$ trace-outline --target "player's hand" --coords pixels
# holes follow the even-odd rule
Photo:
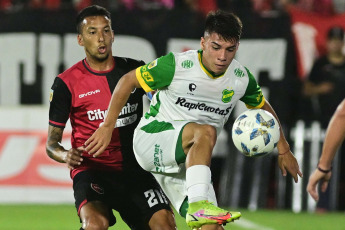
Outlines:
[[[110,127],[102,125],[97,129],[94,133],[85,143],[85,149],[88,153],[89,154],[94,156],[95,157],[99,156],[106,149],[110,142],[112,136],[113,128],[114,127]]]
[[[69,149],[66,154],[63,160],[65,161],[69,169],[74,169],[74,166],[79,165],[80,165],[83,160],[82,156],[84,149],[83,147],[78,147],[77,149],[73,148]]]
[[[323,173],[317,169],[310,175],[307,187],[307,191],[312,197],[315,201],[318,201],[319,199],[319,195],[317,190],[317,186],[320,181],[321,181],[321,191],[324,192],[325,192],[328,186],[330,178],[331,178],[331,171],[327,173]]]
[[[285,176],[287,175],[287,171],[291,174],[294,179],[295,183],[299,182],[298,181],[298,174],[302,179],[303,175],[301,171],[300,171],[298,163],[291,151],[289,151],[280,156],[279,154],[278,159],[278,164],[281,170],[283,176]]]

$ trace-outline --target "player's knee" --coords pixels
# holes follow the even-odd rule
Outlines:
[[[214,146],[216,142],[217,135],[217,131],[216,130],[213,126],[209,125],[200,125],[196,130],[195,135],[195,139],[196,137],[197,141],[207,141],[212,146]]]
[[[101,215],[95,215],[97,216],[92,216],[85,219],[87,220],[83,221],[83,229],[88,230],[107,230],[109,227],[109,222],[107,218]]]
[[[153,230],[174,230],[176,229],[176,225],[174,217],[174,215],[171,211],[164,209],[157,211],[151,218],[149,222],[150,229]]]

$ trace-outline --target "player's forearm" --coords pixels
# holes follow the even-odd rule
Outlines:
[[[319,165],[321,168],[326,170],[331,168],[331,164],[333,160],[337,150],[345,138],[345,100],[342,100],[344,101],[340,104],[331,120],[327,129],[326,136],[325,138],[323,147],[322,154],[320,158]]]
[[[54,127],[53,126],[49,126],[48,133],[48,137],[46,145],[46,151],[48,156],[52,159],[56,161],[61,163],[65,163],[65,159],[67,154],[67,152],[61,144],[60,144],[62,139],[63,129]]]
[[[280,128],[280,138],[278,142],[277,147],[279,151],[279,153],[283,153],[289,150],[290,148],[288,143],[283,132],[282,126],[281,125],[279,119],[274,110],[268,101],[266,100],[264,105],[263,105],[261,109],[263,109],[269,112],[275,117],[279,124],[278,124]]]
[[[107,127],[111,127],[114,128],[115,126],[116,121],[123,107],[126,103],[131,93],[135,88],[139,88],[140,87],[139,83],[136,78],[135,73],[133,70],[122,77],[117,84],[112,95],[111,101],[110,101],[107,115],[104,121],[103,126]]]

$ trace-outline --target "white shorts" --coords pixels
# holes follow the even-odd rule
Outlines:
[[[133,146],[135,156],[139,164],[144,170],[149,171],[153,174],[174,207],[179,212],[180,208],[187,196],[186,182],[185,155],[182,148],[182,131],[185,125],[189,123],[189,121],[178,121],[164,122],[155,120],[151,118],[149,119],[142,118],[134,133]],[[217,205],[214,189],[210,183],[209,198],[207,199]]]

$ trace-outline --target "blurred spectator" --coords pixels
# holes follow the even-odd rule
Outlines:
[[[340,102],[345,98],[345,56],[343,52],[344,46],[344,30],[340,27],[333,27],[328,31],[327,38],[327,43],[326,45],[327,53],[316,60],[308,77],[304,85],[303,94],[309,97],[313,97],[317,100],[314,106],[314,114],[316,114],[316,119],[320,121],[322,128],[326,129],[331,118]],[[317,207],[317,212],[323,212],[329,209],[328,205],[329,203],[329,192],[328,189],[325,193],[320,194],[320,200]]]
[[[318,102],[318,108],[315,109],[323,128],[326,128],[330,119],[334,112],[337,106],[345,97],[345,56],[343,52],[344,46],[344,30],[340,27],[334,27],[329,30],[327,37],[327,43],[326,45],[327,53],[316,60],[308,77],[305,83],[303,92],[305,95],[310,97],[315,96]]]
[[[345,4],[343,0],[292,0],[279,0],[279,4],[284,8],[288,8],[289,6],[293,5],[305,11],[309,12],[313,12],[323,16],[329,16],[334,15],[337,13],[343,13],[342,8],[344,11]]]
[[[123,5],[126,9],[130,10],[139,9],[143,10],[158,9],[170,9],[174,8],[174,0],[120,0],[121,5]]]
[[[211,11],[214,11],[218,9],[217,1],[215,0],[183,0],[189,8],[195,11],[200,13],[205,16]]]

